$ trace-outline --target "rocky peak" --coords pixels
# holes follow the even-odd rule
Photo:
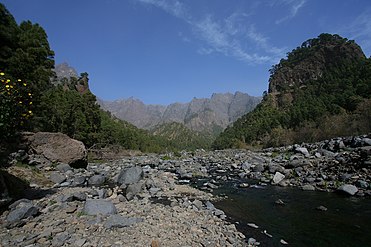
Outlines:
[[[61,79],[64,78],[70,79],[72,77],[78,78],[78,73],[77,75],[76,69],[68,65],[68,63],[64,62],[63,63],[56,65],[54,70],[56,74],[57,78]]]
[[[324,71],[341,60],[353,61],[365,58],[365,56],[362,50],[354,41],[348,40],[337,35],[325,34],[321,34],[316,38],[308,40],[288,54],[287,59],[281,59],[280,63],[272,67],[271,71],[271,76],[269,82],[269,93],[275,94],[279,93],[288,92],[295,88],[304,87],[313,80],[317,80],[322,77]]]

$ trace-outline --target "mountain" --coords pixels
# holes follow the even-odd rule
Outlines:
[[[212,133],[218,133],[228,126],[232,122],[244,114],[250,111],[260,102],[261,98],[250,96],[244,93],[236,92],[235,94],[227,93],[215,93],[209,98],[194,98],[190,103],[174,103],[167,106],[161,105],[147,105],[137,99],[132,98],[113,101],[98,101],[102,108],[109,111],[119,118],[127,121],[140,128],[148,129],[152,129],[156,126],[166,123],[170,123],[174,122],[183,124],[190,129],[196,131],[202,131]]]
[[[371,132],[371,99],[371,58],[367,59],[362,50],[354,41],[348,40],[337,35],[321,34],[316,38],[308,40],[288,54],[287,58],[281,60],[279,64],[273,66],[270,71],[269,90],[264,96],[262,102],[251,112],[238,119],[233,125],[228,127],[215,141],[213,145],[215,149],[255,145],[274,146],[298,142],[319,140],[341,135],[351,135]]]

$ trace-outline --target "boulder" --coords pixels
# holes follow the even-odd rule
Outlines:
[[[141,192],[143,187],[143,183],[139,182],[135,183],[134,183],[127,186],[126,193],[126,198],[129,200],[133,198],[133,197]]]
[[[88,179],[88,185],[91,186],[98,186],[102,185],[105,181],[105,177],[101,175],[94,175]]]
[[[27,200],[20,200],[18,203],[18,201],[14,203],[9,207],[12,208],[11,212],[9,213],[6,219],[8,223],[12,224],[21,220],[28,217],[33,216],[39,213],[39,209],[35,206],[33,205],[31,201]]]
[[[126,185],[136,183],[143,177],[143,171],[141,167],[139,166],[132,166],[134,167],[127,168],[121,171],[117,179],[117,183],[118,183],[121,185]]]
[[[355,195],[358,191],[357,187],[353,185],[349,184],[345,184],[341,186],[338,189],[338,191],[345,193],[349,195]]]
[[[87,164],[87,150],[82,142],[71,138],[64,134],[60,133],[40,132],[32,134],[28,133],[24,137],[26,140],[31,151],[36,154],[41,155],[51,162],[56,163],[63,163],[68,164],[72,167],[77,168],[86,168]]]
[[[116,208],[112,202],[108,200],[102,199],[87,199],[84,205],[83,212],[89,215],[100,215],[98,214],[105,215],[109,215],[116,214],[117,212]]]
[[[281,182],[285,177],[286,176],[279,172],[276,172],[274,176],[272,182],[274,183],[272,184],[277,184]]]

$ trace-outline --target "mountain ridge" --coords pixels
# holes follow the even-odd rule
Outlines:
[[[213,93],[210,98],[193,98],[190,102],[184,103],[175,102],[168,105],[152,104],[145,104],[140,100],[130,96],[128,99],[123,99],[111,101],[106,101],[99,99],[98,102],[103,109],[109,111],[117,117],[121,119],[129,122],[140,128],[151,129],[161,124],[174,122],[183,124],[190,129],[196,131],[203,131],[210,132],[218,126],[220,131],[225,128],[239,117],[253,109],[260,102],[261,97],[252,96],[238,91],[234,93]]]

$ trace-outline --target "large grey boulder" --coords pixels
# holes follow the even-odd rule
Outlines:
[[[72,167],[77,168],[86,168],[87,164],[87,150],[82,142],[71,138],[64,134],[60,133],[40,132],[35,133],[25,133],[24,138],[28,143],[29,149],[35,154],[41,155],[51,162],[56,163],[63,163],[68,164]]]
[[[27,200],[22,200],[22,199],[10,205],[11,210],[6,219],[7,222],[11,224],[19,221],[25,218],[27,218],[31,216],[36,216],[34,215],[38,214],[39,210],[36,206],[33,205],[31,201]]]
[[[130,184],[137,183],[143,176],[143,171],[141,167],[139,166],[132,166],[134,167],[127,168],[121,171],[116,182],[122,185],[123,184],[127,185]]]
[[[345,193],[349,195],[355,195],[358,191],[357,187],[353,185],[349,184],[345,184],[341,186],[338,189],[338,191]]]
[[[102,199],[87,199],[84,205],[83,212],[89,215],[100,215],[98,214],[105,215],[109,215],[116,214],[117,212],[116,208],[112,202],[108,200]]]

